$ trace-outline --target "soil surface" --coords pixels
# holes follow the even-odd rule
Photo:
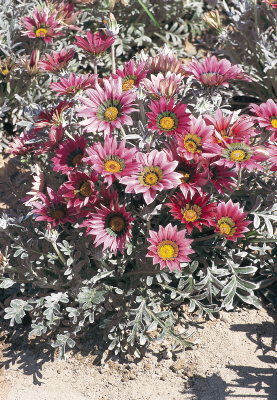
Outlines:
[[[218,318],[213,321],[201,320],[188,315],[180,309],[179,317],[180,325],[176,328],[179,332],[188,327],[195,332],[191,338],[197,342],[194,350],[179,351],[171,352],[171,340],[167,338],[161,346],[153,344],[143,359],[120,358],[107,351],[107,343],[103,342],[96,326],[86,333],[86,337],[77,343],[77,347],[67,352],[67,361],[58,361],[59,351],[50,346],[51,339],[28,338],[29,326],[15,329],[8,327],[7,322],[0,318],[0,400],[82,400],[232,400],[277,400],[277,312],[271,307],[258,310],[248,307],[229,312],[221,312]]]

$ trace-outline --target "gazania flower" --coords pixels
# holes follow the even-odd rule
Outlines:
[[[43,203],[36,201],[34,201],[30,204],[35,207],[37,207],[30,212],[40,215],[34,220],[39,221],[46,221],[49,223],[53,223],[54,226],[68,222],[74,223],[77,221],[72,216],[76,214],[76,211],[74,207],[67,207],[61,194],[60,189],[58,190],[57,195],[51,188],[47,187],[48,197],[49,195],[50,201],[45,194],[38,192],[37,195]]]
[[[36,49],[32,51],[31,56],[29,61],[26,54],[25,53],[23,58],[20,56],[21,65],[24,67],[27,72],[27,74],[31,77],[43,72],[41,70],[39,67],[39,63],[40,51],[37,49]]]
[[[159,100],[160,97],[164,97],[168,99],[175,96],[180,90],[182,88],[181,83],[183,78],[181,74],[176,75],[175,73],[168,72],[165,76],[160,73],[156,76],[151,74],[151,80],[145,78],[143,82],[144,87],[153,99]]]
[[[72,102],[61,101],[58,106],[51,109],[50,111],[46,110],[40,112],[38,117],[38,121],[34,124],[35,128],[34,129],[34,133],[38,132],[46,127],[50,127],[51,131],[56,130],[62,122],[62,115],[65,110],[70,108],[74,106]]]
[[[77,211],[88,205],[88,204],[93,205],[98,201],[97,197],[98,193],[95,189],[94,183],[98,180],[98,175],[96,172],[92,172],[90,176],[83,172],[71,172],[68,176],[69,180],[63,184],[60,188],[60,192],[63,197],[69,199],[68,206],[69,207],[71,206],[76,208]]]
[[[153,264],[160,264],[160,269],[168,267],[172,273],[175,268],[181,271],[180,263],[188,262],[192,260],[187,256],[195,251],[191,249],[190,244],[194,241],[185,238],[186,230],[182,230],[178,232],[177,227],[173,227],[170,223],[164,228],[160,225],[158,234],[156,231],[149,230],[150,238],[146,238],[152,245],[147,249],[151,251],[149,251],[146,256],[149,257],[153,257]]]
[[[95,75],[85,74],[87,75],[77,77],[72,73],[71,73],[68,79],[64,78],[61,78],[59,82],[54,83],[50,83],[49,88],[50,86],[50,89],[57,92],[55,96],[66,95],[73,95],[73,96],[78,92],[82,90],[85,90],[94,87],[95,79]]]
[[[105,33],[101,34],[97,31],[94,35],[89,31],[87,31],[87,42],[86,40],[79,36],[74,36],[77,40],[77,42],[73,42],[73,45],[74,44],[81,48],[86,52],[92,55],[93,56],[98,56],[105,52],[110,46],[114,43],[115,39],[114,37],[108,37]]]
[[[262,1],[268,4],[273,8],[277,8],[277,1],[275,0],[264,0]]]
[[[33,152],[37,149],[38,145],[39,144],[35,143],[35,139],[37,139],[37,136],[33,133],[35,132],[31,132],[27,133],[26,131],[19,137],[14,137],[13,142],[9,143],[9,148],[6,152],[16,155],[25,155],[31,153],[35,153]]]
[[[58,150],[59,149],[59,145],[63,140],[65,131],[65,127],[64,129],[61,123],[57,128],[55,126],[55,129],[51,129],[49,133],[49,140],[43,143],[41,148],[36,151],[36,154],[41,154],[49,152],[54,150]]]
[[[204,118],[207,125],[212,125],[214,128],[217,135],[214,139],[215,143],[223,144],[221,138],[223,138],[226,143],[230,143],[233,141],[244,141],[245,139],[249,140],[253,136],[254,136],[260,132],[254,128],[254,122],[253,117],[246,115],[242,115],[238,117],[236,121],[232,123],[233,114],[228,115],[224,120],[223,111],[219,109],[216,112],[215,118],[209,115],[204,115]]]
[[[18,65],[14,59],[13,58],[13,53],[6,58],[7,59],[2,59],[2,57],[0,57],[0,81],[8,82],[12,80],[12,74],[18,66]]]
[[[209,167],[209,178],[210,182],[214,185],[216,189],[219,193],[224,194],[226,189],[232,192],[233,191],[232,187],[236,187],[237,185],[233,178],[237,178],[237,173],[234,172],[230,170],[230,169],[223,165],[220,166],[213,163],[211,163]]]
[[[69,138],[66,143],[61,143],[59,146],[59,150],[56,150],[55,152],[57,156],[52,159],[54,166],[53,171],[60,171],[66,174],[69,172],[74,170],[83,160],[85,153],[86,148],[86,144],[85,137],[76,135],[74,140]]]
[[[107,188],[106,187],[104,184],[101,185],[100,194],[101,195],[100,200],[101,204],[107,207],[113,202],[114,204],[118,202],[118,193],[115,189],[112,193],[111,191],[111,187]]]
[[[251,103],[252,108],[250,108],[250,111],[254,113],[257,116],[256,119],[258,122],[260,127],[266,129],[270,131],[274,131],[271,137],[271,141],[276,141],[277,139],[277,105],[272,99],[268,99],[265,104],[264,102],[259,106],[255,104]]]
[[[239,207],[239,203],[234,204],[230,199],[227,203],[221,202],[218,204],[216,216],[215,215],[216,223],[216,227],[215,231],[224,236],[229,240],[235,241],[236,237],[243,237],[246,235],[242,234],[250,230],[246,227],[252,222],[250,221],[244,221],[248,213],[243,213],[243,209]]]
[[[117,145],[116,137],[112,137],[106,136],[104,140],[104,148],[100,143],[96,143],[91,147],[87,149],[88,156],[82,160],[92,166],[95,171],[104,176],[104,182],[108,184],[108,188],[116,179],[120,179],[125,176],[129,176],[139,170],[140,164],[133,159],[138,151],[136,147],[130,148],[125,148],[126,142],[124,138],[120,143],[117,148]]]
[[[272,165],[270,169],[272,171],[277,171],[277,146],[275,145],[270,144],[266,143],[265,145],[266,145],[265,153],[267,154],[268,158],[268,160]]]
[[[143,62],[139,63],[135,68],[135,65],[133,59],[129,60],[131,61],[126,62],[123,70],[122,71],[119,67],[116,71],[116,75],[112,73],[112,77],[116,79],[118,76],[122,78],[122,91],[125,92],[133,88],[134,87],[139,87],[140,84],[145,77],[146,77],[148,70],[144,70],[145,62]]]
[[[185,129],[181,135],[176,136],[175,138],[177,145],[177,151],[181,156],[187,160],[193,160],[197,162],[204,158],[211,157],[221,153],[221,149],[218,145],[213,142],[213,127],[206,125],[204,120],[200,116],[197,120],[195,117],[191,116],[190,120],[190,124],[187,131]]]
[[[186,77],[192,75],[195,79],[203,84],[203,85],[211,87],[214,86],[222,86],[229,87],[228,81],[235,79],[243,80],[251,82],[252,81],[250,77],[244,73],[240,67],[236,65],[232,65],[230,61],[226,59],[223,59],[219,61],[217,60],[216,56],[209,56],[200,63],[195,57],[188,65],[189,66],[183,68],[186,73]]]
[[[67,65],[71,59],[73,59],[75,52],[72,48],[67,51],[66,49],[62,49],[61,52],[52,51],[52,55],[45,53],[46,58],[40,61],[38,65],[41,69],[55,73],[57,73],[63,70]]]
[[[36,176],[35,174],[33,178],[31,191],[26,193],[28,194],[26,195],[30,195],[22,199],[21,201],[23,201],[26,206],[39,199],[38,192],[46,194],[47,185],[43,171],[41,169],[39,164],[35,164],[35,170]]]
[[[180,179],[181,175],[179,173],[173,172],[176,168],[179,162],[175,161],[169,162],[164,152],[159,152],[154,150],[147,154],[137,153],[137,160],[140,165],[140,171],[135,174],[133,174],[129,177],[124,177],[119,181],[127,186],[125,190],[128,193],[142,193],[147,205],[153,202],[156,196],[156,191],[167,190],[176,187],[180,184]]]
[[[84,132],[99,132],[104,131],[105,134],[111,134],[115,128],[120,129],[122,125],[133,125],[133,120],[128,114],[137,110],[133,107],[136,94],[130,91],[126,92],[122,92],[122,82],[121,78],[116,79],[103,79],[104,90],[97,83],[95,86],[95,90],[87,90],[87,94],[89,98],[78,96],[78,98],[84,105],[75,109],[79,112],[76,116],[88,118],[78,123],[85,127]]]
[[[96,247],[103,243],[103,252],[109,247],[111,252],[112,250],[116,256],[117,248],[122,253],[126,243],[132,236],[131,232],[132,222],[135,218],[131,218],[131,213],[126,212],[124,205],[120,206],[117,204],[111,203],[109,207],[101,206],[101,209],[97,209],[97,213],[91,215],[91,218],[87,218],[80,226],[81,227],[87,226],[86,235],[90,234],[95,236],[94,243]]]
[[[59,36],[63,36],[65,35],[59,31],[63,28],[56,19],[55,13],[48,18],[46,13],[42,8],[42,13],[39,12],[37,7],[34,11],[32,18],[27,17],[23,17],[21,21],[22,25],[28,30],[26,31],[22,31],[21,34],[33,38],[42,38],[45,43],[53,43],[53,37]]]
[[[208,203],[210,199],[211,195],[207,194],[203,196],[196,194],[191,197],[189,196],[185,197],[181,194],[177,194],[176,196],[169,197],[170,202],[165,204],[170,208],[170,212],[174,218],[179,220],[187,225],[188,233],[189,235],[192,231],[193,227],[199,228],[200,233],[202,230],[201,225],[211,226],[215,226],[213,219],[215,213],[215,209],[218,203]]]
[[[74,14],[74,4],[72,3],[64,3],[64,1],[60,2],[62,3],[55,3],[53,4],[52,13],[62,26],[63,26],[69,29],[77,30],[81,30],[82,29],[74,25],[74,23],[78,16],[82,11],[78,11]]]
[[[185,75],[185,71],[183,69],[184,65],[177,59],[176,54],[165,45],[162,51],[154,57],[149,57],[146,61],[145,70],[150,70],[150,73],[154,75],[161,73],[165,76],[168,72],[177,74]]]
[[[251,172],[255,169],[262,171],[263,167],[256,162],[264,161],[264,158],[259,155],[255,150],[255,148],[251,148],[246,144],[241,142],[228,144],[226,149],[222,149],[221,159],[214,163],[220,166],[224,165],[228,168],[235,168],[234,171],[238,171],[242,168],[244,168]]]
[[[153,111],[145,114],[149,117],[149,123],[148,128],[152,131],[158,130],[160,134],[164,132],[169,136],[176,134],[181,134],[183,130],[188,128],[190,122],[189,113],[186,113],[186,109],[187,105],[179,103],[176,105],[174,105],[174,100],[175,99],[171,98],[168,103],[165,97],[160,97],[159,102],[155,101],[151,101],[150,109]]]

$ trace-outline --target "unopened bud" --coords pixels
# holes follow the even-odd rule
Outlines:
[[[109,13],[109,17],[107,23],[105,24],[105,28],[103,28],[103,29],[107,35],[108,36],[114,36],[118,35],[119,31],[120,30],[122,26],[118,24],[113,14],[111,13]]]
[[[216,11],[211,11],[207,13],[204,14],[202,18],[209,26],[217,30],[217,31],[221,31],[222,29],[219,12],[218,10],[214,10]]]

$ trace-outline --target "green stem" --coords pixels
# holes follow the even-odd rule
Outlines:
[[[62,254],[58,248],[57,244],[56,243],[52,243],[53,247],[55,250],[60,259],[63,263],[66,267],[67,265],[66,261]]]
[[[146,125],[147,121],[145,112],[142,100],[138,100],[140,109],[141,117],[143,125],[144,126]]]
[[[112,67],[112,71],[115,75],[116,71],[115,58],[115,49],[114,42],[111,46],[111,51]]]

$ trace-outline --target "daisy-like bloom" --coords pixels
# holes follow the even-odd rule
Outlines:
[[[73,59],[75,52],[72,48],[67,51],[66,49],[62,49],[61,52],[52,51],[52,55],[45,53],[46,58],[41,60],[38,65],[41,69],[45,71],[49,71],[54,73],[58,73],[64,69],[68,64],[71,59]]]
[[[40,112],[38,117],[38,121],[34,124],[35,128],[34,129],[34,133],[38,132],[46,127],[50,127],[51,132],[52,131],[57,130],[57,129],[62,122],[62,115],[65,110],[74,106],[72,102],[67,103],[66,101],[61,101],[58,106],[51,109],[50,111],[46,110]]]
[[[60,188],[61,195],[65,198],[69,198],[68,206],[75,207],[77,211],[88,205],[89,202],[91,206],[92,205],[99,201],[97,197],[98,193],[95,189],[94,183],[98,180],[98,175],[96,172],[92,172],[90,176],[83,172],[75,172],[71,172],[68,176],[69,180],[63,184]]]
[[[12,74],[14,71],[18,66],[16,62],[13,58],[13,54],[14,53],[10,54],[8,58],[4,59],[3,60],[1,56],[0,59],[0,81],[8,82],[12,80]]]
[[[40,73],[42,73],[42,71],[39,67],[39,63],[40,51],[37,49],[36,49],[32,51],[31,56],[29,61],[26,54],[24,54],[23,58],[20,56],[21,65],[26,69],[28,75],[30,76],[34,76]]]
[[[74,140],[68,138],[67,142],[59,144],[59,150],[56,150],[55,152],[57,156],[52,159],[54,166],[53,171],[60,171],[65,174],[69,172],[74,170],[83,160],[85,154],[87,141],[85,139],[84,135],[80,137],[76,135]]]
[[[183,195],[178,193],[176,196],[169,197],[170,202],[165,204],[170,208],[170,212],[174,218],[179,220],[187,225],[188,234],[192,233],[193,227],[199,228],[200,233],[202,230],[201,225],[211,226],[215,226],[213,219],[215,213],[215,209],[218,203],[208,203],[210,199],[211,195],[207,194],[201,197],[198,193],[191,197],[191,196],[184,197]]]
[[[38,201],[34,201],[30,204],[36,208],[30,212],[40,215],[34,220],[39,221],[46,221],[49,223],[53,223],[54,226],[68,222],[74,223],[77,221],[71,216],[76,215],[76,211],[74,207],[67,207],[63,197],[59,188],[57,194],[48,186],[47,189],[49,199],[45,194],[38,192],[37,195],[43,203]]]
[[[273,133],[270,139],[272,141],[276,141],[277,139],[277,105],[272,99],[268,99],[265,104],[264,102],[259,106],[255,104],[251,103],[252,108],[250,108],[250,111],[254,113],[257,116],[256,119],[259,124],[259,126],[273,132]]]
[[[216,56],[209,56],[200,63],[195,57],[188,65],[189,66],[183,68],[187,76],[193,76],[196,80],[200,82],[204,85],[209,87],[216,86],[222,86],[229,87],[228,81],[236,79],[239,80],[243,80],[251,82],[251,78],[247,74],[243,73],[241,68],[236,65],[232,65],[230,61],[226,59],[223,59],[218,61]]]
[[[69,29],[77,30],[81,30],[82,29],[78,27],[74,25],[73,25],[78,16],[82,11],[78,11],[74,14],[74,4],[72,3],[65,3],[63,0],[61,3],[55,2],[52,6],[51,14],[55,15],[56,20],[58,20],[61,25]]]
[[[82,160],[90,165],[91,165],[93,169],[104,177],[104,182],[108,184],[108,188],[116,179],[120,180],[123,176],[129,176],[140,169],[140,164],[134,160],[136,154],[138,150],[136,147],[130,148],[126,148],[126,139],[123,139],[117,148],[116,137],[105,136],[103,147],[100,143],[96,143],[91,147],[86,149],[88,156]]]
[[[166,97],[160,97],[159,102],[155,101],[151,101],[150,109],[153,111],[145,114],[149,117],[149,121],[148,128],[152,131],[158,131],[159,134],[165,133],[169,136],[176,134],[181,134],[183,130],[187,129],[189,125],[190,121],[190,114],[186,112],[187,105],[179,103],[175,106],[173,97],[167,102]]]
[[[230,170],[230,169],[223,165],[220,166],[213,163],[215,162],[211,162],[209,166],[209,178],[210,182],[214,185],[216,189],[219,193],[224,194],[226,189],[232,192],[233,191],[232,187],[236,187],[237,185],[235,181],[234,182],[234,178],[237,178],[237,173],[234,172]],[[216,158],[216,159],[212,161],[216,161],[219,158]]]
[[[214,128],[217,135],[213,140],[217,143],[222,144],[222,137],[226,143],[230,143],[235,140],[236,141],[242,141],[256,135],[260,133],[259,131],[254,128],[254,121],[253,117],[246,115],[242,115],[238,117],[236,121],[232,123],[233,113],[224,118],[222,110],[218,109],[216,112],[215,118],[209,115],[204,115],[204,118],[207,125],[212,125]]]
[[[127,186],[125,190],[128,193],[142,193],[146,203],[149,204],[153,202],[156,196],[156,191],[167,190],[176,187],[180,184],[180,179],[181,175],[177,172],[173,172],[176,168],[179,162],[175,161],[169,162],[164,152],[159,152],[154,150],[149,153],[145,154],[138,152],[136,158],[140,165],[140,171],[128,177],[124,177],[119,181]]]
[[[191,115],[190,120],[190,124],[187,131],[185,130],[180,134],[182,135],[177,135],[175,138],[177,145],[177,150],[180,155],[187,160],[193,160],[197,162],[205,158],[214,156],[221,153],[221,147],[213,141],[213,134],[214,130],[213,126],[207,126],[204,120],[200,117],[197,119]]]
[[[39,145],[34,142],[36,138],[37,140],[37,136],[32,132],[27,133],[25,130],[22,135],[19,137],[14,137],[13,142],[9,143],[9,148],[6,152],[16,155],[25,155],[30,153],[34,153],[38,146]]]
[[[218,234],[225,236],[229,240],[235,241],[237,237],[243,237],[246,235],[242,234],[250,230],[246,227],[252,222],[245,220],[247,213],[243,213],[243,209],[239,207],[239,203],[232,204],[234,203],[230,199],[227,203],[221,202],[218,204],[217,211],[215,218],[216,222],[216,227],[215,232],[220,233]]]
[[[43,171],[41,169],[39,164],[35,164],[35,174],[36,174],[33,178],[31,191],[26,194],[29,195],[21,200],[26,206],[31,204],[34,201],[39,200],[38,193],[46,193],[47,185]]]
[[[89,31],[87,31],[87,41],[81,37],[79,36],[74,36],[77,40],[77,42],[73,42],[73,45],[74,44],[81,48],[86,52],[93,56],[98,56],[105,52],[114,42],[116,38],[107,36],[105,33],[101,34],[97,31],[94,35]]]
[[[177,74],[185,75],[185,70],[182,68],[186,66],[177,59],[176,54],[165,45],[162,51],[154,57],[149,57],[146,61],[145,70],[150,70],[150,73],[154,75],[161,73],[165,76],[169,72]]]
[[[64,78],[61,78],[59,82],[54,83],[50,83],[49,87],[53,91],[57,92],[55,96],[67,95],[71,95],[73,96],[78,92],[82,90],[86,90],[90,88],[94,87],[95,79],[96,75],[87,74],[83,76],[79,76],[79,77],[72,73],[71,73],[68,79]]]
[[[225,149],[222,149],[221,159],[214,163],[220,166],[224,165],[228,168],[234,168],[234,171],[238,172],[242,168],[244,168],[251,172],[255,169],[262,171],[263,167],[257,163],[265,160],[262,156],[261,157],[254,147],[250,148],[246,143],[239,142],[229,143]]]
[[[144,87],[153,99],[159,100],[162,96],[168,99],[175,96],[182,88],[181,84],[183,78],[181,74],[177,74],[169,72],[168,71],[165,76],[161,73],[156,76],[151,74],[151,80],[145,78],[143,82]]]
[[[116,79],[118,76],[122,78],[122,88],[123,92],[125,92],[133,88],[134,87],[139,87],[140,84],[145,77],[146,77],[148,70],[144,70],[145,65],[145,61],[140,63],[135,67],[135,65],[133,59],[129,60],[131,61],[126,62],[123,70],[122,71],[119,67],[116,71],[116,74],[111,73],[113,74],[111,76]]]
[[[172,273],[175,268],[181,271],[180,263],[188,262],[192,260],[187,255],[194,253],[190,246],[193,240],[185,238],[186,230],[182,230],[178,231],[176,226],[173,227],[170,222],[164,229],[162,226],[159,226],[159,231],[157,232],[151,230],[149,231],[150,237],[146,239],[152,244],[148,249],[149,251],[146,256],[149,257],[153,257],[153,264],[160,264],[160,268],[161,270],[166,267],[168,267]]]
[[[59,149],[59,145],[63,140],[65,131],[65,127],[64,129],[61,123],[56,129],[51,129],[49,133],[49,140],[43,143],[41,148],[36,151],[36,154],[40,154],[47,153],[51,151],[57,150]]]
[[[277,8],[277,1],[275,0],[264,0],[262,1],[268,4],[273,8]]]
[[[28,30],[26,31],[22,31],[21,34],[33,38],[39,38],[43,39],[45,43],[53,43],[53,37],[59,36],[63,36],[65,35],[59,31],[63,28],[56,19],[56,14],[51,15],[48,19],[46,12],[42,8],[42,13],[40,14],[37,7],[33,13],[32,18],[28,17],[23,17],[21,21],[22,25]]]
[[[80,125],[85,126],[84,132],[99,132],[104,131],[104,134],[111,134],[115,128],[120,129],[122,125],[133,125],[133,120],[128,114],[137,110],[133,107],[136,96],[136,94],[131,91],[126,92],[122,92],[122,80],[119,76],[118,79],[103,79],[104,90],[97,83],[94,90],[87,90],[86,94],[87,94],[89,98],[78,96],[78,99],[85,105],[83,106],[75,108],[78,112],[77,116],[88,118],[78,123]]]
[[[101,204],[107,207],[113,202],[114,204],[118,202],[119,200],[118,196],[118,192],[116,190],[112,192],[111,191],[110,192],[111,188],[105,188],[107,187],[103,184],[102,184],[100,189],[100,193],[101,197],[100,200]]]
[[[136,219],[131,217],[131,213],[127,213],[124,205],[121,206],[118,204],[111,203],[109,207],[101,206],[101,209],[97,209],[97,213],[91,215],[91,218],[87,218],[79,227],[87,227],[86,234],[95,236],[94,243],[96,247],[103,243],[103,252],[109,247],[111,252],[112,250],[116,256],[117,248],[122,253],[126,243],[132,236],[131,230],[132,226],[132,221]]]

